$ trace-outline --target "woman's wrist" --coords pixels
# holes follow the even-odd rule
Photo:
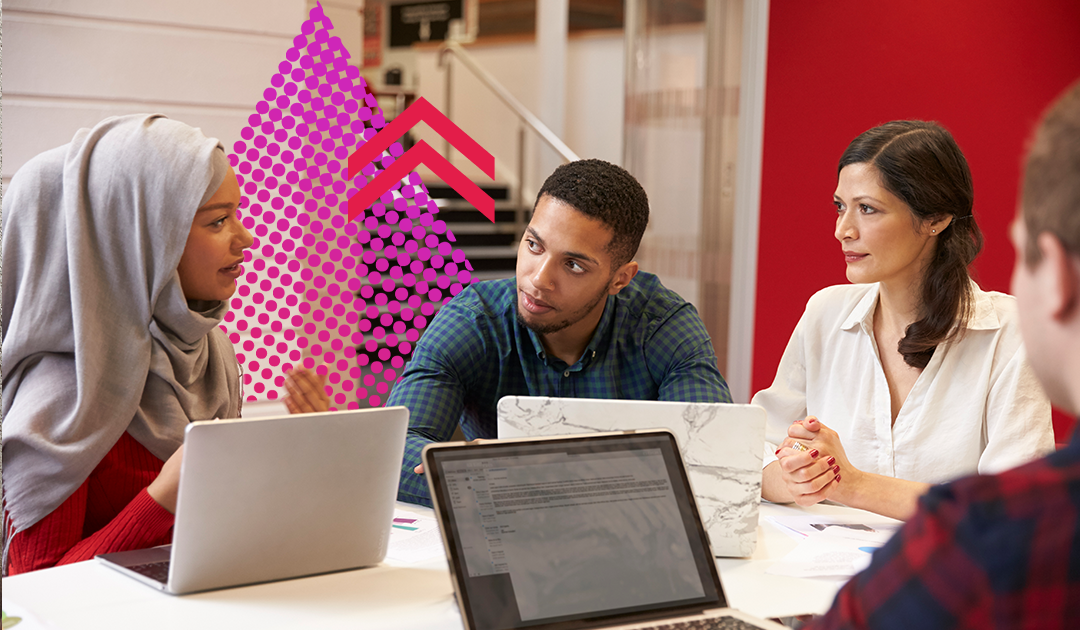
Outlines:
[[[170,488],[168,483],[159,475],[146,489],[148,496],[166,511],[175,515],[176,505],[176,487]]]
[[[849,465],[841,468],[837,474],[839,478],[835,483],[834,490],[828,497],[832,500],[850,507],[861,507],[863,495],[865,496],[868,477],[864,472]]]
[[[842,481],[837,486],[837,490],[828,497],[849,507],[865,510],[900,520],[907,520],[914,512],[919,497],[929,489],[930,485],[861,471],[853,469],[847,471],[841,470]]]

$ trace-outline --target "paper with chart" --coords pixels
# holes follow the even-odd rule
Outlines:
[[[54,627],[44,622],[28,609],[14,602],[5,599],[3,602],[2,621],[2,626],[3,630],[13,629],[14,630],[48,630]]]
[[[898,520],[887,517],[865,512],[860,512],[855,514],[829,515],[798,513],[762,516],[767,520],[778,527],[781,531],[796,540],[803,540],[811,534],[831,529],[835,531],[846,530],[852,532],[884,532],[888,534],[894,533],[903,523]]]
[[[436,519],[399,509],[395,511],[386,560],[410,564],[441,558],[445,558],[443,543]]]
[[[767,518],[791,536],[800,540],[799,545],[792,551],[766,569],[766,573],[794,577],[822,577],[849,578],[869,565],[872,554],[890,539],[902,523],[886,517],[862,515],[841,518],[802,514]]]

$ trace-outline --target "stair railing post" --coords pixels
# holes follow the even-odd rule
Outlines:
[[[525,178],[525,152],[526,130],[524,125],[519,124],[518,134],[517,177],[517,194],[518,200],[515,211],[515,233],[519,239],[523,235],[526,223],[526,201],[524,188]]]
[[[452,120],[452,85],[453,75],[450,55],[446,54],[448,51],[444,48],[440,53],[439,57],[444,69],[444,112],[447,118]],[[449,140],[444,139],[444,156],[449,162],[451,158],[451,145]]]

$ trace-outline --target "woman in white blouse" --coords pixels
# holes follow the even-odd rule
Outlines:
[[[896,120],[864,132],[853,141],[840,159],[834,202],[837,209],[835,236],[840,241],[850,284],[826,288],[811,297],[783,355],[772,387],[757,393],[752,401],[769,412],[762,495],[766,500],[810,505],[828,499],[904,520],[913,513],[919,496],[932,484],[969,474],[998,472],[1043,455],[1054,448],[1050,404],[1028,365],[1019,331],[1014,297],[981,290],[969,277],[967,268],[982,247],[982,236],[973,216],[973,191],[968,163],[949,132],[935,123]]]

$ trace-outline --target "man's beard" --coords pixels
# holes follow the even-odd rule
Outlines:
[[[518,323],[528,328],[541,335],[558,332],[580,321],[598,305],[601,301],[606,299],[608,292],[607,284],[586,307],[573,312],[567,319],[548,324],[531,323],[524,318],[520,310],[520,293],[518,297],[519,302],[515,304],[516,319]]]

